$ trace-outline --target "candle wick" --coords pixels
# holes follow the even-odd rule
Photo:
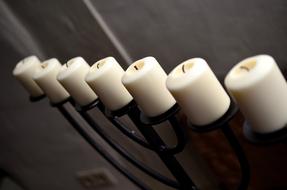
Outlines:
[[[138,68],[135,64],[134,67],[137,71],[138,69]]]
[[[182,68],[183,73],[185,73],[185,65],[183,63]]]
[[[248,67],[244,66],[240,66],[240,69],[243,69],[247,71],[251,71],[250,70]]]
[[[97,66],[98,70],[100,66],[100,63],[98,63]]]
[[[41,68],[42,66],[43,70],[46,66],[43,64],[41,64]]]

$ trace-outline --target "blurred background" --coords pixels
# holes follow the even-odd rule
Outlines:
[[[0,95],[0,190],[61,190],[65,189],[74,190],[97,189],[101,190],[138,189],[99,156],[72,128],[56,110],[50,107],[47,100],[35,103],[29,103],[28,95],[12,76],[12,71],[16,63],[21,59],[32,54],[36,55],[43,60],[53,57],[57,58],[63,63],[74,56],[82,56],[91,64],[107,56],[114,56],[125,68],[134,61],[149,55],[156,57],[167,73],[183,60],[194,57],[202,57],[207,61],[220,80],[224,79],[225,75],[232,66],[246,57],[258,54],[268,54],[273,56],[285,74],[287,70],[287,16],[287,0],[240,0],[224,0],[220,1],[208,0],[123,0],[119,1],[105,0],[51,0],[47,1],[33,0],[0,0],[0,85],[2,89]],[[231,150],[220,131],[205,135],[189,132],[190,139],[187,149],[177,157],[201,189],[235,189],[240,177],[240,168]],[[232,122],[232,126],[243,145],[252,167],[252,178],[250,188],[256,190],[287,189],[287,151],[285,142],[268,146],[261,146],[249,144],[242,135],[243,117],[239,114]],[[133,143],[111,126],[99,112],[95,111],[94,116],[119,142],[127,147],[135,156],[167,176],[170,175],[157,156]],[[95,187],[88,188],[81,181],[80,174],[94,172],[108,173],[110,183],[105,183]],[[135,169],[107,146],[112,154],[154,189],[169,189]],[[166,124],[157,127],[166,142],[174,143],[174,135]]]

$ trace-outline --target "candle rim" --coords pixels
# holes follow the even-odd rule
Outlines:
[[[14,68],[13,70],[13,74],[14,76],[19,75],[26,72],[28,70],[35,65],[35,64],[40,65],[41,62],[37,56],[33,55],[26,57],[18,62]]]
[[[265,54],[261,54],[255,56],[249,57],[244,59],[232,67],[233,68],[229,71],[224,80],[225,86],[231,89],[240,89],[247,86],[251,86],[255,84],[267,75],[271,70],[273,65],[277,66],[277,65],[273,57],[269,55]],[[244,75],[240,76],[237,70],[243,65],[250,62],[251,61],[256,61],[256,66],[254,67]]]
[[[68,77],[72,75],[77,72],[77,69],[83,65],[90,67],[88,63],[87,63],[83,57],[78,56],[70,59],[64,64],[62,66],[57,76],[57,80],[63,80]]]
[[[179,89],[183,88],[199,78],[206,70],[206,68],[209,68],[209,66],[206,61],[202,58],[196,57],[197,58],[192,58],[182,62],[178,65],[169,73],[167,77],[166,84],[169,89]],[[191,69],[181,75],[178,75],[178,70],[181,70],[183,65],[188,63],[192,63],[193,65]]]
[[[151,70],[153,69],[153,65],[161,67],[159,63],[155,58],[151,56],[147,56],[132,63],[127,69],[124,74],[122,78],[122,82],[124,83],[128,83],[132,81],[135,81],[141,78],[147,73]],[[144,67],[140,67],[142,68],[136,72],[132,71],[135,67],[134,66],[142,62],[144,63]]]
[[[117,66],[121,68],[121,67],[115,58],[111,56],[104,58],[96,62],[91,66],[89,71],[85,78],[85,81],[90,82],[91,82],[105,74],[108,71],[114,67],[112,66]],[[104,63],[103,65],[98,68],[98,64],[102,64],[100,63]],[[122,71],[124,72],[123,68]]]
[[[37,69],[34,75],[33,74],[33,79],[36,80],[46,76],[46,74],[50,73],[52,71],[58,66],[60,66],[61,68],[62,65],[57,58],[52,58],[48,59],[42,62],[41,65],[43,64],[47,64],[48,65],[44,68],[40,67],[42,68]]]

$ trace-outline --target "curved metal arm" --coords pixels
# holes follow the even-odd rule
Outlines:
[[[172,154],[176,154],[183,151],[187,142],[187,136],[182,126],[180,126],[180,124],[175,116],[173,116],[168,119],[176,135],[177,140],[177,144],[173,147],[167,147],[163,150],[167,153]]]
[[[115,159],[103,148],[102,148],[100,144],[99,144],[92,138],[90,136],[78,123],[69,113],[62,105],[57,106],[57,107],[62,114],[71,124],[74,128],[90,145],[102,156],[112,165],[121,173],[125,176],[131,181],[138,187],[143,190],[151,190],[151,189],[141,182],[141,180],[136,177],[131,173],[129,172],[127,168],[124,167]]]
[[[137,134],[136,131],[132,130],[119,120],[120,117],[127,114],[130,110],[132,108],[137,105],[136,104],[135,101],[132,101],[123,107],[115,111],[113,111],[104,108],[104,105],[99,102],[98,107],[101,112],[108,118],[113,125],[125,135],[135,142],[144,147],[151,150],[154,150],[152,146],[148,143],[146,141],[143,137]]]
[[[146,165],[142,162],[138,160],[134,157],[125,149],[118,143],[114,142],[110,136],[92,119],[88,113],[84,111],[79,111],[80,114],[87,122],[97,133],[100,136],[113,148],[121,155],[139,169],[155,179],[171,187],[178,188],[179,184],[175,181],[164,176]]]
[[[250,179],[250,168],[249,163],[243,149],[242,148],[235,135],[231,128],[230,128],[228,124],[226,124],[221,127],[222,131],[229,143],[232,148],[233,149],[240,164],[241,172],[241,178],[240,183],[237,189],[240,190],[247,190],[248,188],[249,183]]]
[[[141,112],[137,107],[133,107],[127,114],[134,123],[145,138],[155,149],[155,152],[163,162],[168,169],[178,182],[180,186],[179,189],[184,190],[195,190],[199,189],[197,187],[181,165],[173,154],[169,154],[162,150],[166,147],[166,145],[158,134],[154,129],[152,126],[146,126],[151,124],[157,124],[167,120],[162,117],[162,120],[157,120],[153,118],[151,118],[153,120],[148,120],[151,119],[146,117],[148,119],[146,124],[140,117]],[[152,123],[154,121],[156,121],[156,123]],[[147,123],[151,121],[152,122],[151,123]],[[171,113],[172,115],[175,113]]]
[[[173,107],[171,107],[168,111],[161,115],[154,117],[148,117],[144,115],[145,114],[141,112],[139,117],[139,121],[142,125],[146,125],[149,127],[153,125],[156,125],[163,122],[168,121],[171,125],[176,135],[177,140],[177,144],[175,146],[171,147],[167,146],[168,145],[162,146],[160,147],[160,151],[169,154],[173,155],[183,151],[187,141],[187,138],[184,129],[179,123],[175,115],[179,112],[180,108],[176,103]],[[129,110],[132,111],[138,108],[136,108]]]
[[[187,139],[185,133],[183,129],[180,125],[175,116],[175,114],[179,111],[179,107],[177,104],[171,108],[168,112],[162,115],[155,118],[150,118],[143,116],[142,116],[141,120],[146,122],[142,124],[149,125],[154,125],[165,121],[168,120],[172,126],[175,132],[177,139],[177,143],[174,147],[162,146],[160,150],[163,152],[170,154],[176,154],[182,151],[184,148],[186,144]],[[144,147],[151,150],[156,150],[150,144],[146,142],[146,140],[141,137],[137,135],[135,131],[130,129],[123,123],[118,119],[118,117],[131,112],[135,109],[137,109],[135,102],[130,103],[120,110],[116,111],[118,113],[111,113],[111,111],[104,110],[99,107],[100,110],[123,134],[127,136],[134,141]],[[140,117],[140,115],[137,116]]]
[[[203,126],[190,125],[190,128],[195,132],[202,133],[206,133],[215,130],[221,129],[233,150],[239,162],[241,170],[241,180],[239,185],[237,189],[240,190],[247,190],[248,188],[249,183],[250,179],[250,168],[248,160],[237,138],[232,130],[229,126],[229,121],[234,117],[238,110],[236,106],[232,101],[230,105],[230,106],[226,113],[219,119],[216,121],[210,124]]]
[[[118,118],[114,117],[115,118],[108,118],[117,129],[118,129],[125,135],[131,139],[135,142],[144,147],[151,150],[155,150],[150,146],[151,145],[147,143],[144,138],[143,138],[138,135],[137,135],[136,131],[130,129],[126,126],[125,125],[125,124],[121,122]]]

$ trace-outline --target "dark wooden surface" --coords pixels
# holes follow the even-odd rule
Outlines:
[[[251,167],[251,180],[249,190],[271,190],[276,189],[280,190],[287,189],[286,176],[287,165],[285,162],[287,159],[287,151],[286,140],[278,143],[267,145],[255,145],[246,140],[242,132],[242,126],[244,119],[239,112],[231,122],[230,125],[238,138],[245,151]],[[204,134],[195,133],[190,131],[190,136],[194,145],[199,152],[199,153],[206,161],[219,180],[220,188],[223,189],[236,189],[240,178],[240,168],[234,153],[220,130]]]

